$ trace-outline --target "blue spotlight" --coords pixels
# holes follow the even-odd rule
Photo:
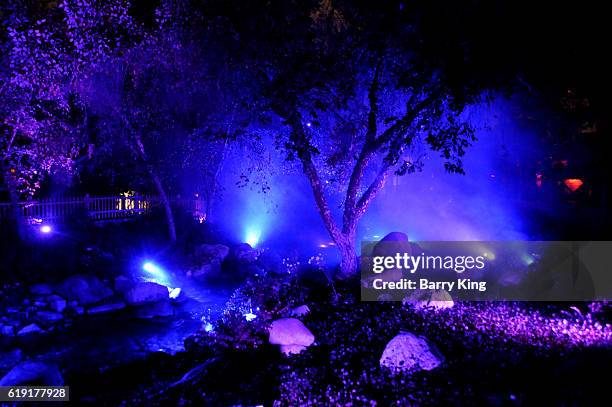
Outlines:
[[[46,234],[48,234],[52,232],[52,230],[51,226],[47,225],[42,225],[40,229],[41,233]]]
[[[261,230],[251,228],[247,230],[245,238],[245,242],[249,244],[251,247],[255,247],[258,243],[261,237]]]
[[[143,263],[142,268],[150,277],[145,280],[150,281],[167,286],[169,282],[167,273],[161,267],[150,261],[146,261],[148,262]]]
[[[159,274],[161,273],[161,269],[158,266],[151,262],[145,262],[143,265],[143,270],[149,273],[150,274]]]

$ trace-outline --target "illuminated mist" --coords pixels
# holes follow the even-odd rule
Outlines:
[[[425,159],[423,171],[401,177],[393,176],[362,219],[357,239],[377,239],[392,231],[406,232],[411,240],[497,240],[528,239],[536,234],[532,224],[521,215],[521,206],[530,199],[535,190],[535,163],[543,152],[538,142],[540,136],[538,127],[521,117],[522,108],[518,98],[511,100],[498,98],[487,104],[474,107],[467,113],[476,129],[478,139],[468,151],[464,160],[466,175],[449,174],[444,171],[442,160],[430,151]],[[236,172],[223,178],[224,196],[216,203],[215,212],[230,239],[249,243],[253,246],[274,246],[280,249],[297,249],[306,254],[322,250],[333,258],[333,247],[315,207],[311,190],[304,176],[298,173],[273,173],[269,179],[270,190],[265,194],[256,186],[236,188]],[[330,197],[331,206],[339,208],[337,197]]]

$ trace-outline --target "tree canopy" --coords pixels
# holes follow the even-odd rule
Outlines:
[[[449,172],[464,173],[462,158],[474,140],[474,131],[463,112],[493,90],[509,90],[521,87],[556,97],[570,85],[577,92],[594,92],[589,79],[570,83],[542,80],[555,67],[563,70],[564,77],[583,78],[581,64],[565,55],[564,24],[572,21],[571,10],[561,9],[562,16],[547,35],[537,35],[537,18],[545,16],[546,7],[535,7],[523,26],[510,26],[508,15],[522,16],[521,3],[477,1],[466,3],[418,1],[278,0],[163,0],[156,2],[117,0],[102,2],[90,0],[37,1],[10,0],[2,7],[1,68],[0,74],[2,178],[13,199],[35,193],[46,173],[64,173],[68,178],[98,164],[114,162],[110,172],[120,171],[119,156],[162,197],[176,191],[177,174],[194,173],[192,179],[211,201],[219,191],[218,179],[230,145],[240,145],[256,159],[269,136],[287,161],[296,163],[309,181],[316,206],[329,233],[343,254],[343,272],[350,273],[355,267],[355,235],[358,222],[391,174],[403,175],[420,170],[427,155],[438,155]],[[340,212],[331,204],[330,195],[340,195]],[[580,41],[569,42],[574,53],[581,56]],[[169,224],[173,222],[168,199],[164,198]],[[590,34],[577,31],[576,37]]]

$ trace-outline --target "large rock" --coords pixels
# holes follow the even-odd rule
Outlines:
[[[168,290],[165,286],[152,282],[139,282],[130,289],[125,292],[124,295],[126,302],[130,305],[139,305],[147,303],[163,301],[168,299]]]
[[[121,275],[117,276],[114,280],[114,288],[116,292],[123,293],[131,288],[135,285],[133,280],[125,276]]]
[[[386,346],[380,360],[380,365],[389,368],[395,372],[411,370],[431,370],[441,365],[444,360],[433,344],[429,343],[426,339],[407,332],[402,332],[393,338]]]
[[[19,364],[12,368],[0,381],[0,386],[17,386],[34,385],[57,386],[62,386],[64,383],[62,376],[57,366],[53,364],[41,362],[27,361]]]
[[[297,354],[304,350],[314,342],[315,338],[311,331],[299,320],[294,318],[284,318],[273,321],[269,329],[269,342],[272,344],[280,345],[280,350],[285,354]]]
[[[248,243],[242,243],[232,247],[231,253],[232,251],[232,257],[236,260],[241,263],[251,263],[256,261],[259,255],[259,251],[252,248]]]
[[[394,256],[398,253],[407,253],[411,256],[412,250],[412,246],[408,239],[408,237],[405,233],[399,232],[391,232],[382,238],[374,247],[372,255],[375,256]]]
[[[113,291],[101,282],[99,279],[92,275],[74,275],[65,280],[58,288],[58,290],[63,297],[69,300],[75,300],[82,305],[90,305],[98,302],[113,295]]]
[[[227,256],[229,255],[230,249],[229,247],[221,244],[203,244],[196,248],[195,255],[199,258],[201,258],[207,262],[216,261],[220,263],[224,261]]]
[[[24,327],[18,331],[17,335],[20,336],[26,336],[24,335],[43,333],[44,331],[37,324],[33,323]]]

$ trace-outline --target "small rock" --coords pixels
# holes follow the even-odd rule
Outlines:
[[[185,301],[187,298],[182,289],[178,287],[176,288],[168,288],[169,296],[170,300],[175,303],[179,303]]]
[[[125,300],[130,305],[139,305],[147,303],[163,301],[168,299],[168,290],[165,286],[152,282],[140,282],[124,293]]]
[[[18,331],[17,335],[20,336],[25,336],[23,335],[42,333],[44,332],[35,322],[24,327],[20,330]]]
[[[299,317],[304,316],[310,313],[310,309],[309,309],[308,305],[302,305],[297,307],[290,310],[289,314],[290,316]]]
[[[444,309],[451,308],[455,305],[453,299],[449,292],[445,290],[420,290],[414,292],[403,300],[404,304],[412,303],[417,308],[423,308]]]
[[[46,284],[35,284],[30,287],[30,291],[32,294],[39,295],[48,295],[53,293],[53,289],[50,285]]]
[[[64,318],[63,314],[57,312],[49,311],[39,311],[36,315],[36,320],[42,325],[48,326],[56,323],[60,321]]]
[[[454,306],[454,302],[449,292],[445,290],[435,290],[431,295],[430,299],[426,305],[428,307],[432,307],[436,309],[442,309],[451,308]]]
[[[65,383],[57,366],[53,364],[41,362],[27,361],[19,364],[11,369],[0,381],[0,386],[40,385],[53,386],[61,386]]]
[[[280,345],[280,350],[286,355],[299,353],[304,350],[314,342],[315,338],[311,331],[300,321],[294,318],[284,318],[273,321],[269,329],[269,343]]]
[[[51,310],[60,313],[64,311],[67,305],[67,304],[66,300],[57,295],[52,295],[48,297],[47,301]]]
[[[87,314],[93,315],[96,314],[106,313],[113,312],[124,309],[127,305],[123,302],[118,302],[114,303],[110,303],[92,307],[87,310]]]
[[[0,335],[4,336],[8,336],[11,337],[15,335],[15,329],[13,326],[9,325],[4,325],[0,326]]]
[[[86,312],[85,311],[84,307],[76,305],[70,308],[71,312],[75,315],[82,315]]]
[[[386,346],[380,360],[380,365],[389,368],[395,372],[415,369],[426,370],[431,370],[442,364],[443,359],[433,344],[430,344],[426,339],[407,332],[403,332],[394,337]]]

